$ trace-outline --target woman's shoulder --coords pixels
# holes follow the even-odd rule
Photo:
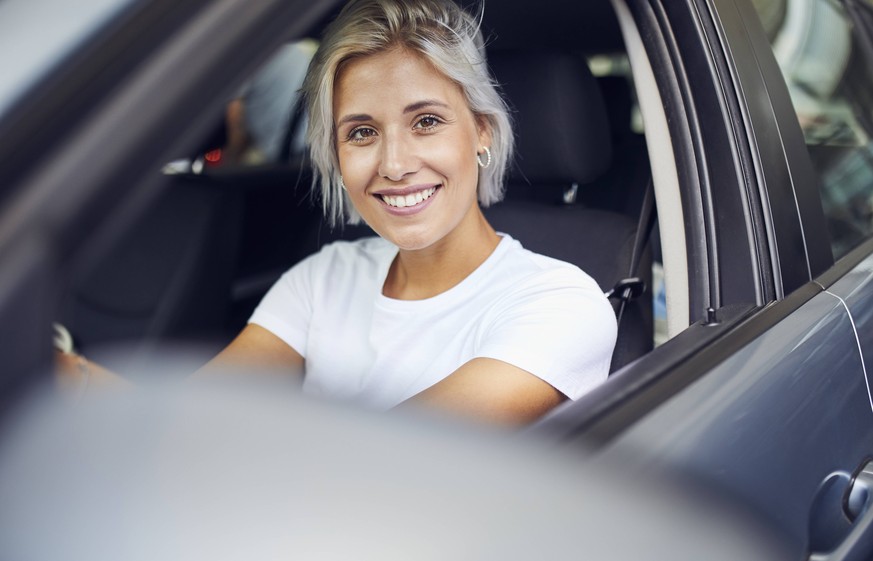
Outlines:
[[[305,276],[315,285],[332,287],[336,289],[358,285],[366,279],[378,279],[386,271],[397,251],[397,247],[378,237],[368,237],[350,241],[336,241],[326,244],[317,252],[311,255],[290,269],[286,274],[292,276]]]
[[[577,334],[586,332],[594,326],[601,335],[602,348],[610,353],[615,341],[615,316],[612,306],[603,291],[595,280],[576,265],[528,250],[515,240],[502,257],[500,270],[494,270],[494,282],[489,289],[494,298],[487,315],[487,331],[501,325],[518,325],[521,317],[521,324],[535,325],[541,333],[550,332],[559,340],[558,333]]]
[[[507,236],[507,249],[501,263],[504,275],[522,284],[538,284],[544,282],[574,286],[584,290],[602,294],[602,290],[597,283],[590,275],[574,264],[528,250],[518,241]]]

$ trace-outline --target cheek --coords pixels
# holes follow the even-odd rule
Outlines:
[[[475,183],[478,174],[478,170],[475,159],[475,151],[469,150],[468,143],[457,141],[443,143],[433,149],[429,154],[434,165],[442,174],[451,179],[460,180],[467,184],[471,179]]]
[[[367,151],[363,150],[344,150],[340,149],[338,153],[339,168],[344,182],[351,195],[363,188],[364,186],[365,177],[368,176],[371,165],[367,156]]]

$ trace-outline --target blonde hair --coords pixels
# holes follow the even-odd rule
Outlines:
[[[483,207],[503,199],[503,179],[514,150],[514,140],[508,110],[487,67],[484,44],[478,21],[451,0],[351,0],[328,27],[308,70],[303,87],[308,113],[307,139],[314,168],[313,189],[320,187],[324,212],[332,225],[343,220],[349,223],[359,223],[360,217],[351,204],[342,188],[336,151],[336,136],[333,111],[334,84],[341,64],[354,57],[371,55],[399,47],[421,55],[449,79],[459,85],[474,116],[490,128],[492,164],[479,170],[478,199]]]

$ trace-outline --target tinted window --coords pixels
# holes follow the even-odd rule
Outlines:
[[[754,0],[755,6],[771,41],[773,49],[787,83],[814,165],[819,175],[822,201],[828,224],[830,240],[835,259],[841,257],[873,233],[873,150],[870,145],[873,134],[873,74],[870,63],[857,36],[853,34],[851,22],[839,3],[828,0]]]

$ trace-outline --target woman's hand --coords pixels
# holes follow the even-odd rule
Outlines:
[[[90,369],[87,360],[77,354],[55,350],[55,381],[62,392],[66,394],[82,396],[90,383]]]
[[[55,350],[55,382],[63,393],[79,397],[83,396],[89,388],[97,387],[106,388],[119,388],[128,387],[133,385],[124,378],[89,360],[83,356],[72,351],[67,352]]]
[[[229,346],[197,373],[214,372],[236,372],[249,370],[257,372],[272,371],[290,372],[298,375],[302,380],[303,358],[297,352],[267,330],[256,325],[248,325]],[[130,381],[75,352],[72,347],[71,339],[65,329],[59,326],[56,329],[55,348],[55,381],[63,393],[81,397],[90,388],[125,388],[133,385]]]

